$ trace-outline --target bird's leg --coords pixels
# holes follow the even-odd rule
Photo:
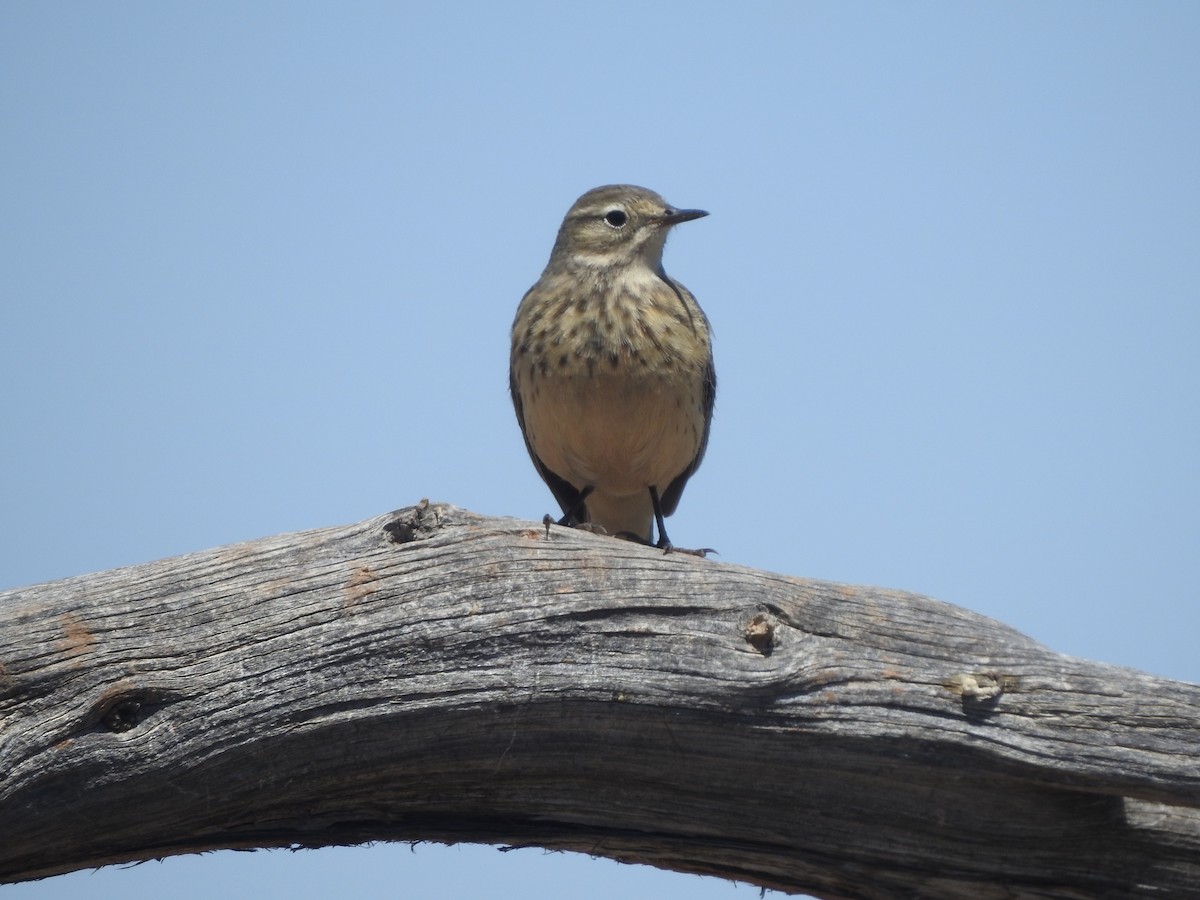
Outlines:
[[[659,495],[656,487],[652,485],[649,487],[659,538],[655,546],[663,550],[664,554],[673,552],[690,554],[701,557],[706,557],[708,553],[717,552],[711,548],[687,549],[675,547],[670,541],[665,531],[664,520]]]
[[[669,553],[673,546],[666,534],[663,515],[659,495],[656,486],[652,485],[649,488],[657,528],[658,540],[655,546]]]
[[[574,526],[576,516],[583,507],[587,498],[594,490],[594,485],[589,485],[580,491],[579,496],[575,503],[567,510],[557,524],[561,526]]]

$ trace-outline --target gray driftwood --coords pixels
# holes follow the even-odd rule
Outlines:
[[[276,537],[0,594],[0,881],[31,879],[98,865],[227,847],[319,846],[381,840],[472,842],[565,849],[826,897],[1200,897],[1200,687],[1053,653],[1000,623],[922,596],[785,577],[587,534],[423,504],[355,525]]]

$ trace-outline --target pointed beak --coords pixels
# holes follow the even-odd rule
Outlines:
[[[680,209],[668,208],[664,213],[662,217],[662,222],[667,225],[672,225],[700,218],[708,215],[708,211],[697,209]]]

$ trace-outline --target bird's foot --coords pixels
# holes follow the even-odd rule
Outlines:
[[[601,525],[589,522],[579,522],[572,524],[574,528],[594,534],[607,536],[610,533]]]
[[[708,554],[717,552],[714,548],[699,548],[693,549],[677,547],[669,542],[659,543],[654,546],[656,546],[663,550],[664,555],[674,553],[688,554],[702,558],[707,558]]]
[[[560,519],[556,520],[548,513],[543,516],[542,523],[545,529],[546,537],[549,538],[551,525],[556,525],[573,528],[589,532],[594,534],[607,535],[608,533],[602,526],[588,522],[581,522],[575,521],[571,516],[565,516]]]
[[[667,539],[660,539],[657,543],[653,543],[645,538],[633,532],[624,531],[617,533],[616,537],[647,546],[652,546],[662,550],[665,555],[671,553],[681,553],[706,558],[708,553],[717,553],[714,548],[703,548],[693,549],[677,547]]]

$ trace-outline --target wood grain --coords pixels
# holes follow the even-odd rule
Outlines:
[[[1200,897],[1200,687],[1054,653],[998,622],[919,595],[786,577],[601,537],[424,503],[354,525],[281,536],[0,594],[0,881],[24,880],[94,866],[225,847],[320,846],[382,840],[473,842],[565,849],[826,897]]]

